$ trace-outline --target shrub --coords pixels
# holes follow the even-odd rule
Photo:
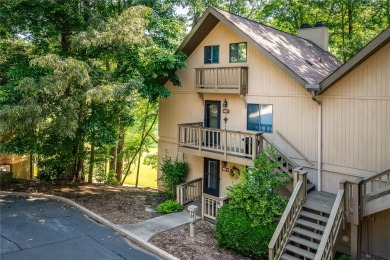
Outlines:
[[[216,223],[216,238],[220,247],[230,249],[241,254],[249,256],[253,258],[261,258],[265,259],[268,255],[268,244],[271,239],[277,224],[276,222],[269,225],[255,225],[252,219],[243,211],[232,207],[229,204],[222,207],[218,212]]]
[[[102,183],[110,185],[118,185],[121,184],[117,181],[116,176],[116,172],[114,171],[110,171],[106,174],[104,170],[104,169],[99,171],[95,174],[95,178],[98,183]]]
[[[341,256],[336,259],[339,260],[352,260],[354,259],[350,256],[346,255],[341,255]]]
[[[188,163],[184,162],[184,156],[182,162],[179,161],[177,156],[174,162],[171,160],[173,159],[166,154],[163,160],[162,166],[161,167],[162,175],[160,179],[164,184],[164,188],[166,195],[170,198],[174,198],[176,195],[176,186],[182,183],[184,183],[188,174]]]
[[[277,191],[279,186],[291,180],[286,173],[275,173],[275,170],[278,166],[278,162],[274,148],[271,147],[262,152],[259,157],[254,162],[254,166],[244,170],[240,182],[227,188],[227,194],[230,200],[228,205],[221,208],[218,212],[216,224],[217,230],[217,238],[218,244],[222,247],[229,248],[239,253],[259,257],[263,257],[267,255],[268,251],[268,244],[277,225],[277,219],[282,215],[288,200],[280,196]]]
[[[274,159],[276,156],[274,148],[270,147],[264,152],[262,152],[258,158],[254,160],[254,166],[243,170],[243,173],[240,182],[227,188],[227,194],[229,198],[229,206],[242,210],[257,224],[267,225],[273,223],[277,217],[281,216],[287,204],[288,200],[278,194],[278,187],[292,180],[284,173],[275,173],[275,170],[278,166],[278,161]]]
[[[157,206],[156,211],[162,214],[167,214],[182,211],[183,209],[182,205],[173,200],[168,200]]]
[[[39,170],[37,177],[38,180],[45,181],[59,181],[64,179],[65,171],[66,170],[62,167],[58,166],[54,166],[50,167],[49,165],[46,165],[45,168]]]

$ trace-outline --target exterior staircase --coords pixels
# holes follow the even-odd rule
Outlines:
[[[334,203],[336,198],[336,195],[324,192],[312,191],[307,195],[307,201],[303,204],[298,216],[292,229],[284,250],[281,256],[281,259],[289,260],[302,259],[314,259],[326,227]]]
[[[325,192],[313,191],[307,193],[307,181],[306,172],[295,168],[294,173],[294,179],[295,187],[288,204],[277,227],[269,245],[269,259],[282,259],[286,260],[309,259],[313,259],[317,260],[324,259],[333,259],[334,252],[334,246],[337,240],[341,226],[344,224],[344,190],[339,190],[338,195]]]
[[[299,166],[281,151],[278,147],[263,136],[262,149],[262,151],[267,151],[267,147],[268,148],[272,146],[274,149],[276,154],[276,158],[274,158],[278,161],[279,165],[279,166],[276,170],[277,172],[282,173],[286,173],[291,177],[293,177],[293,170],[299,167]],[[286,191],[281,190],[281,194],[289,197],[293,191],[294,188],[292,183],[285,185]],[[307,179],[306,189],[307,187],[307,192],[314,190],[315,186],[315,185],[308,180]],[[267,156],[271,159],[269,154],[265,152]]]

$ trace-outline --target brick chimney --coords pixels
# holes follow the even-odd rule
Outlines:
[[[298,31],[298,36],[305,39],[309,40],[313,42],[320,47],[326,51],[328,51],[329,45],[328,47],[329,40],[329,36],[328,29],[324,23],[322,22],[316,22],[316,23],[313,28],[311,25],[307,24],[302,24],[300,29]]]

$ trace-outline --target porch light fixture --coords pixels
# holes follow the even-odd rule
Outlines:
[[[228,103],[226,99],[227,98],[225,98],[222,105],[223,105],[223,108],[227,108],[228,107]]]
[[[222,161],[222,167],[226,167],[227,165],[227,161]]]

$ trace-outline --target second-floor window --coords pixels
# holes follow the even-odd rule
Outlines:
[[[240,62],[246,62],[247,60],[247,43],[232,43],[234,44],[230,44],[230,61],[231,63]]]
[[[248,104],[247,107],[247,130],[260,131],[272,133],[273,129],[273,116],[272,105],[268,104]]]
[[[213,45],[215,46],[205,46],[204,49],[204,64],[220,63],[219,62],[219,46],[217,45]]]

